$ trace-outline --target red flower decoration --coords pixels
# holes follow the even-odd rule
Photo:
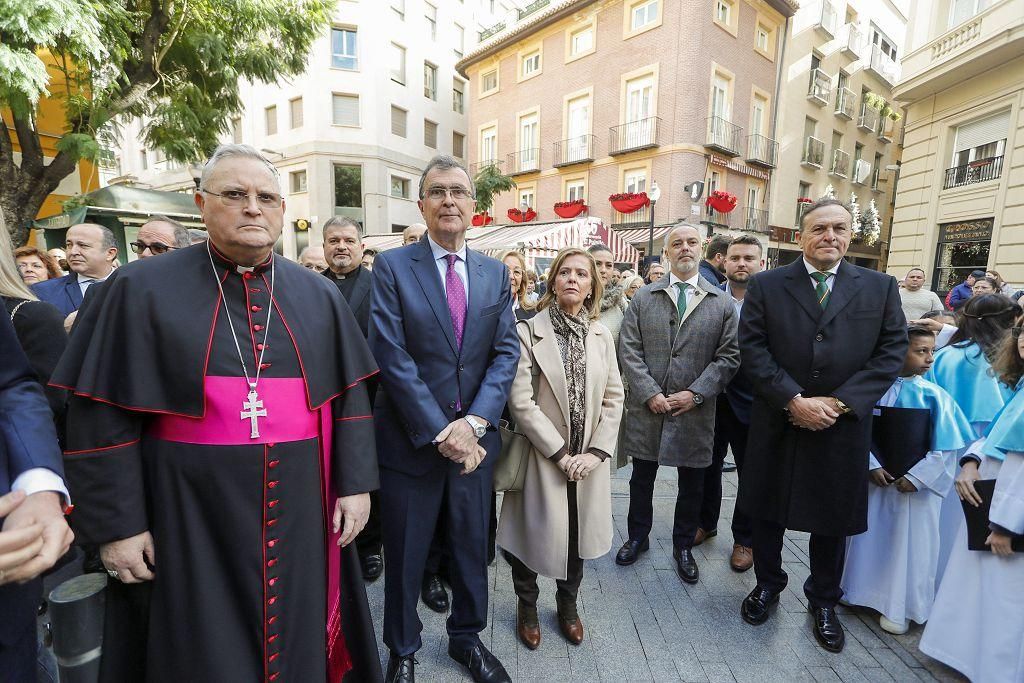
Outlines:
[[[475,227],[480,227],[489,224],[493,222],[493,217],[489,216],[487,212],[482,212],[484,213],[474,214],[471,220],[472,225]]]
[[[644,207],[649,206],[650,200],[645,191],[638,193],[621,193],[610,195],[609,200],[615,210],[621,213],[632,213]]]
[[[554,206],[554,210],[557,215],[562,218],[573,218],[579,215],[584,211],[587,210],[587,206],[582,198],[577,200],[562,202],[557,202]]]
[[[806,197],[802,197],[797,199],[798,204],[799,203],[804,203],[808,204],[813,203],[813,199]]]
[[[736,196],[723,190],[716,190],[711,192],[706,201],[706,205],[715,211],[721,213],[728,213],[736,208],[738,201]]]
[[[527,208],[525,212],[516,208],[510,208],[507,213],[509,219],[516,223],[527,222],[531,221],[537,217],[537,214],[535,210],[531,208]]]

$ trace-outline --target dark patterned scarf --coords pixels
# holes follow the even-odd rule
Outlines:
[[[555,304],[548,309],[565,371],[568,393],[570,425],[569,454],[574,455],[581,452],[584,434],[585,412],[585,383],[586,361],[585,340],[588,333],[590,322],[587,309],[581,309],[579,316],[572,316],[563,311]]]

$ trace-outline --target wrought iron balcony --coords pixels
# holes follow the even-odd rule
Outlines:
[[[945,175],[943,189],[954,188],[1001,178],[1004,156],[998,156],[974,161],[967,164],[947,169]]]
[[[478,33],[479,41],[480,43],[499,33],[506,28],[506,22],[500,22]]]
[[[850,160],[850,153],[840,149],[834,149],[830,172],[831,174],[842,177],[848,177]]]
[[[470,174],[475,178],[478,173],[488,167],[494,167],[500,172],[505,162],[495,159],[485,159],[469,165]]]
[[[583,135],[554,142],[554,168],[581,163],[593,162],[594,158],[596,137],[592,135]]]
[[[811,70],[810,74],[807,99],[820,105],[824,106],[829,103],[832,84],[831,77],[819,68]]]
[[[838,17],[837,12],[833,4],[827,0],[822,0],[822,8],[818,23],[814,27],[823,32],[830,38],[835,37],[836,33]]]
[[[858,129],[870,132],[877,131],[879,120],[880,115],[879,111],[870,106],[865,101],[861,106],[858,122]]]
[[[778,144],[775,140],[759,134],[747,135],[747,154],[746,161],[751,164],[761,166],[767,168],[775,168],[777,164]]]
[[[873,72],[891,87],[894,86],[899,78],[899,67],[896,61],[894,60],[877,45],[872,45],[869,64],[865,65],[866,70]]]
[[[624,229],[642,227],[647,227],[650,223],[650,216],[651,206],[649,205],[630,213],[622,213],[613,209],[612,214],[612,222],[611,227],[614,229]]]
[[[656,117],[649,117],[641,120],[629,122],[610,128],[610,137],[609,154],[614,155],[650,148],[658,146],[658,141],[660,118]]]
[[[740,139],[741,127],[734,124],[719,116],[708,117],[707,140],[704,146],[730,156],[740,156]]]
[[[722,227],[732,227],[732,216],[737,212],[736,210],[726,213],[716,211],[710,207],[706,207],[704,214],[704,219],[700,222],[707,224],[711,224]]]
[[[528,173],[536,172],[540,170],[540,148],[527,148],[507,155],[506,174],[511,176]]]
[[[878,138],[881,142],[886,143],[892,142],[892,138],[895,127],[895,123],[889,116],[884,116],[880,118],[878,130]]]
[[[768,211],[752,207],[743,207],[741,215],[744,219],[743,229],[747,231],[768,234],[770,230],[768,218]]]
[[[835,115],[850,120],[854,119],[855,109],[855,101],[856,95],[851,89],[844,87],[838,87],[836,93],[836,104]]]
[[[517,21],[521,21],[526,17],[549,5],[551,0],[536,0],[525,7],[521,9],[517,9]]]
[[[802,159],[802,164],[816,168],[821,168],[824,160],[824,152],[825,142],[812,136],[808,136],[805,142]]]
[[[859,59],[863,48],[863,34],[857,26],[853,24],[849,24],[847,38],[841,47],[841,51],[849,58],[854,60]]]

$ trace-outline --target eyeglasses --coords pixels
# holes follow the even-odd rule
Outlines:
[[[221,193],[214,192],[209,190],[201,189],[203,193],[219,197],[225,206],[238,207],[247,205],[252,195],[240,190],[227,190]],[[255,194],[257,205],[262,209],[273,209],[280,208],[283,200],[281,195],[267,192],[261,192]]]
[[[141,241],[135,241],[130,243],[132,250],[135,254],[142,254],[147,248],[154,254],[162,254],[170,250],[177,249],[177,247],[164,244],[160,242],[155,242],[148,244]]]
[[[473,199],[473,193],[467,188],[460,186],[447,187],[441,186],[432,186],[426,190],[427,196],[432,200],[436,201],[443,200],[448,193],[453,199],[458,200]]]
[[[324,271],[326,268],[317,264],[308,263],[303,264],[305,268],[320,273]]]

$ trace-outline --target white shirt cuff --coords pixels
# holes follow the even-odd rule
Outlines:
[[[70,505],[70,496],[62,478],[50,469],[37,467],[25,471],[18,476],[13,483],[11,491],[20,490],[25,492],[26,496],[45,491],[53,491],[62,494],[65,506]]]

